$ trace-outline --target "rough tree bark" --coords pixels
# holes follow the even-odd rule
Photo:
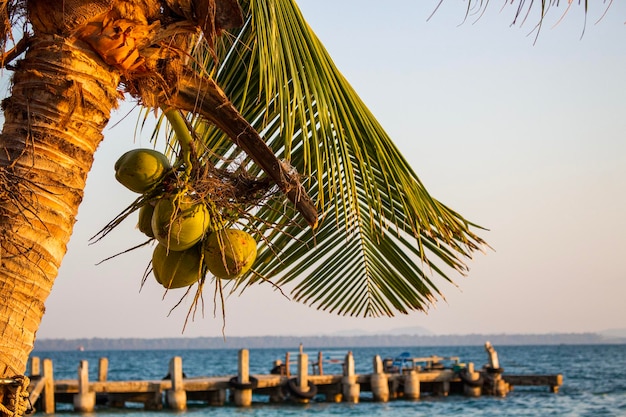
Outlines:
[[[2,103],[5,120],[0,142],[0,378],[23,374],[44,310],[44,302],[49,294],[66,250],[95,151],[103,138],[102,132],[119,97],[117,89],[121,76],[103,63],[99,56],[83,43],[73,42],[55,23],[55,19],[63,20],[63,13],[54,10],[55,2],[46,3],[53,9],[45,8],[43,3],[32,2],[31,18],[35,32],[24,58],[18,63],[12,82],[11,96]],[[81,17],[99,9],[92,4],[86,4],[83,10],[76,8]]]

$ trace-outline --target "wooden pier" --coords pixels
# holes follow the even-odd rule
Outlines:
[[[284,362],[277,360],[271,373],[250,375],[249,370],[249,352],[245,348],[238,352],[238,375],[203,377],[187,377],[183,374],[182,359],[176,356],[170,360],[167,379],[157,380],[107,381],[108,358],[101,358],[98,365],[98,381],[89,381],[87,360],[79,361],[77,378],[70,380],[54,380],[52,360],[31,357],[31,383],[29,389],[31,403],[37,411],[49,414],[55,413],[57,403],[70,403],[77,412],[92,412],[98,407],[124,408],[129,403],[139,403],[149,410],[171,409],[184,411],[190,402],[212,406],[231,404],[241,407],[251,406],[253,395],[264,397],[271,403],[289,402],[306,403],[311,401],[344,402],[357,403],[363,399],[381,402],[399,399],[417,400],[423,395],[445,396],[451,394],[471,396],[490,395],[505,396],[516,386],[546,386],[555,394],[562,384],[562,375],[507,375],[501,371],[494,348],[488,343],[489,364],[477,371],[472,363],[463,364],[455,357],[402,358],[401,362],[374,356],[372,363],[372,374],[356,374],[353,354],[349,351],[342,360],[342,374],[323,374],[324,357],[320,351],[317,361],[310,362],[307,354],[300,350],[294,362],[288,352]],[[291,374],[291,364],[296,366],[295,374]],[[450,362],[452,366],[445,366],[443,362]],[[362,393],[371,393],[362,397]]]

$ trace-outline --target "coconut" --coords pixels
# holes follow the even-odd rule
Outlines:
[[[154,210],[154,206],[150,203],[146,203],[146,204],[140,207],[138,214],[138,229],[143,233],[149,237],[154,238],[154,232],[153,234],[151,223]]]
[[[257,244],[253,237],[248,233],[244,231],[236,229],[223,229],[214,232],[207,237],[204,248],[205,253],[204,262],[210,272],[219,278],[226,279],[231,279],[239,277],[245,273],[250,269],[256,258],[257,252]]]
[[[191,285],[199,280],[201,272],[201,250],[197,247],[193,247],[183,251],[178,251],[168,250],[166,246],[158,244],[153,252],[152,260],[153,272],[155,278],[160,284],[169,289],[186,287]]]
[[[139,193],[144,193],[158,183],[171,168],[169,161],[165,155],[153,149],[140,148],[128,151],[119,158],[115,164],[115,177],[119,182],[132,191]]]
[[[177,251],[181,251],[191,247],[202,239],[209,225],[210,221],[209,213],[207,208],[203,202],[196,202],[189,196],[183,196],[177,204],[173,197],[166,197],[161,199],[156,203],[152,217],[151,224],[152,231],[156,239],[171,250]]]

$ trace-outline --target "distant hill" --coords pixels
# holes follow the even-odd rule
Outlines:
[[[626,343],[626,338],[610,337],[594,333],[567,333],[563,334],[486,334],[452,335],[368,335],[290,336],[238,337],[227,337],[173,338],[156,338],[152,339],[134,338],[110,339],[101,338],[69,339],[36,339],[34,351],[62,351],[75,350],[79,347],[89,350],[131,350],[210,349],[271,348],[296,349],[301,343],[308,348],[342,348],[375,347],[428,346],[468,346],[481,345],[488,341],[496,345],[543,345],[566,344],[607,344]]]
[[[612,328],[614,329],[609,329],[599,332],[601,335],[606,337],[613,338],[619,338],[626,339],[626,328]]]
[[[373,331],[361,329],[355,329],[343,330],[335,332],[330,334],[330,336],[359,336],[382,335],[407,335],[411,336],[420,335],[420,336],[427,335],[433,335],[434,333],[427,329],[423,327],[417,326],[408,327],[392,328],[382,332],[380,331]]]

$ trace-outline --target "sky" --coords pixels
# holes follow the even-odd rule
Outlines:
[[[626,327],[626,243],[626,77],[626,2],[614,2],[605,17],[597,24],[607,5],[592,1],[586,23],[582,7],[574,5],[562,21],[556,24],[566,7],[552,10],[537,39],[533,30],[538,8],[523,25],[511,25],[516,8],[492,2],[479,20],[475,14],[464,21],[467,2],[446,0],[429,20],[439,1],[396,0],[386,7],[372,0],[299,0],[299,7],[342,71],[394,141],[432,195],[472,221],[488,229],[481,234],[492,248],[476,255],[466,276],[453,276],[455,285],[436,280],[444,296],[426,312],[387,318],[352,318],[328,314],[287,299],[268,285],[255,286],[227,298],[225,322],[209,288],[204,294],[204,316],[199,310],[182,331],[190,304],[186,302],[172,311],[180,294],[167,293],[150,277],[141,289],[141,279],[152,255],[149,247],[97,264],[102,260],[144,241],[130,219],[98,244],[89,244],[89,239],[136,197],[114,180],[113,164],[128,149],[149,145],[151,130],[136,131],[139,114],[128,102],[115,111],[95,160],[72,239],[47,305],[37,338],[138,337],[142,338],[340,334],[357,330],[374,334],[397,328],[422,327],[435,334],[589,332]]]

